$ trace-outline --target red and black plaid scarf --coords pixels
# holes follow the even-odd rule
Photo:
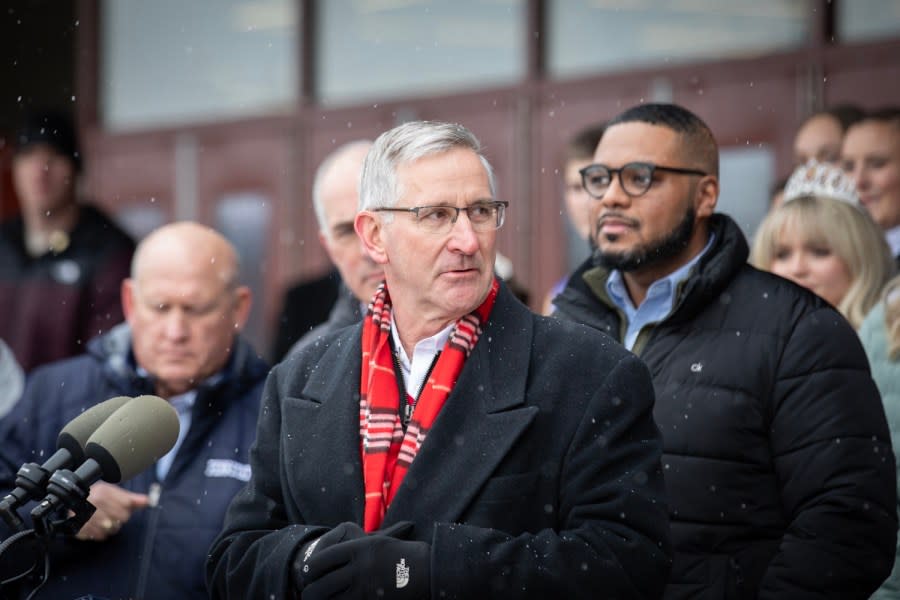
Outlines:
[[[466,359],[475,345],[494,304],[499,287],[495,278],[484,302],[471,313],[461,318],[455,323],[448,340],[420,393],[404,435],[399,412],[399,389],[393,365],[391,346],[391,300],[385,284],[381,285],[369,306],[363,323],[360,416],[360,429],[365,495],[364,528],[368,533],[377,530],[389,505],[393,499],[422,443],[456,382]]]

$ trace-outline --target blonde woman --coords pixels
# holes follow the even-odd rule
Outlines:
[[[900,277],[894,277],[886,287],[884,305],[886,330],[887,334],[887,345],[890,359],[895,362],[900,363]],[[900,377],[895,381],[900,385]]]
[[[784,204],[769,213],[761,224],[754,241],[750,262],[758,268],[773,272],[813,291],[838,309],[857,330],[866,315],[878,301],[883,287],[894,271],[893,259],[880,229],[861,207],[852,181],[833,165],[811,161],[796,170],[786,184]]]
[[[892,279],[886,286],[883,301],[875,306],[863,323],[859,331],[860,338],[870,363],[872,375],[880,392],[891,435],[896,464],[900,466],[900,275]],[[883,600],[900,597],[900,560],[895,560],[893,571],[873,596],[871,600]],[[900,557],[900,541],[898,541],[897,556]],[[898,505],[898,515],[900,515],[900,505]]]

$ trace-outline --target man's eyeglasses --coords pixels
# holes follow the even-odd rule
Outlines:
[[[434,206],[423,206],[407,208],[393,207],[383,207],[370,209],[374,211],[401,212],[412,213],[417,226],[431,233],[445,233],[450,231],[458,219],[461,212],[465,212],[474,230],[480,232],[488,231],[500,228],[503,224],[505,219],[505,209],[508,205],[508,201],[492,201],[488,202],[478,202],[465,207],[459,207],[442,205]]]
[[[601,164],[592,164],[580,170],[583,186],[589,195],[600,200],[604,196],[611,184],[613,175],[618,175],[620,185],[626,194],[632,197],[641,196],[648,191],[653,181],[654,173],[660,171],[686,175],[707,176],[705,172],[694,169],[661,166],[650,163],[638,162],[630,162],[618,169],[613,169]]]

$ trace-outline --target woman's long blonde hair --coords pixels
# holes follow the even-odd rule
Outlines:
[[[782,235],[787,228],[796,231],[805,241],[829,248],[846,265],[851,277],[851,285],[836,307],[857,330],[866,315],[879,300],[884,286],[894,273],[894,260],[881,230],[864,210],[847,202],[820,196],[803,196],[789,201],[769,213],[760,226],[755,237],[750,258],[751,264],[763,270],[770,270]]]
[[[896,276],[889,281],[885,288],[884,297],[884,312],[887,335],[888,355],[892,361],[896,361],[900,360],[900,276]]]

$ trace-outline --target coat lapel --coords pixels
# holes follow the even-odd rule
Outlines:
[[[459,379],[412,464],[385,516],[383,528],[401,520],[412,520],[429,531],[435,521],[455,521],[460,518],[474,497],[535,417],[538,408],[524,406],[525,392],[533,330],[533,316],[502,286],[491,316],[472,354],[467,360]]]
[[[299,396],[284,398],[282,436],[290,481],[299,510],[305,524],[328,525],[346,521],[361,522],[363,512],[364,496],[360,451],[359,422],[360,353],[359,340],[361,329],[358,325],[334,340],[313,370]]]

